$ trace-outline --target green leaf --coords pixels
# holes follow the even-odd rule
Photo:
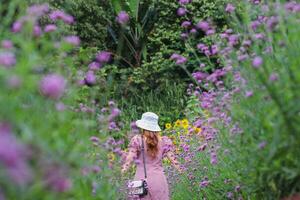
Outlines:
[[[139,5],[140,1],[138,0],[129,0],[129,7],[132,14],[135,19],[137,20],[138,16]]]

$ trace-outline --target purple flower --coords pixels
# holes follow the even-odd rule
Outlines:
[[[253,92],[251,91],[246,91],[246,92],[245,96],[248,97],[249,97],[253,96]]]
[[[7,68],[9,68],[15,65],[16,63],[16,59],[14,54],[10,52],[0,52],[0,67],[1,65]]]
[[[108,102],[108,105],[111,107],[115,106],[115,102],[111,100],[111,101]]]
[[[254,20],[256,21],[252,21],[250,25],[253,31],[254,30],[255,31],[261,24],[258,20]]]
[[[200,21],[196,24],[196,28],[200,29],[204,32],[208,31],[210,28],[210,26],[208,22],[204,21]]]
[[[40,26],[36,25],[33,27],[33,35],[36,37],[38,37],[42,35],[42,30]]]
[[[28,153],[27,150],[23,144],[19,143],[12,133],[11,132],[11,128],[9,124],[2,122],[0,122],[0,165],[2,165],[6,171],[7,174],[13,182],[19,185],[25,185],[31,180],[32,176],[31,172],[27,164],[26,159],[28,157]]]
[[[187,60],[185,57],[181,56],[180,58],[176,60],[176,64],[179,65],[183,64],[188,61]]]
[[[255,68],[259,68],[263,63],[263,59],[259,56],[257,56],[253,59],[252,64],[252,66]]]
[[[35,4],[27,8],[27,11],[28,15],[31,15],[39,17],[43,15],[49,11],[49,5],[47,4]]]
[[[184,16],[186,13],[186,9],[182,7],[181,7],[177,9],[177,15],[180,16]]]
[[[191,0],[179,0],[179,4],[183,5],[186,4],[190,3]]]
[[[7,49],[12,49],[13,47],[13,43],[9,40],[3,40],[1,43],[2,48]]]
[[[226,196],[228,197],[226,198],[232,199],[234,196],[232,192],[228,192]]]
[[[95,142],[99,142],[101,140],[99,138],[95,136],[91,136],[90,139],[90,141]]]
[[[67,14],[60,10],[56,10],[52,11],[49,15],[50,19],[54,21],[61,20],[68,24],[72,24],[74,22],[74,18],[70,15]]]
[[[20,21],[15,21],[12,26],[12,32],[16,33],[20,32],[23,26],[23,23]]]
[[[88,71],[85,77],[85,81],[87,85],[94,85],[96,82],[96,77],[93,71],[89,70],[91,71]]]
[[[258,144],[259,149],[261,149],[265,148],[265,147],[267,143],[266,141],[263,141]]]
[[[197,150],[200,151],[204,151],[206,149],[207,145],[207,143],[202,144]]]
[[[214,29],[210,29],[206,31],[206,35],[211,35],[215,34],[215,30]]]
[[[276,73],[272,73],[269,78],[270,81],[273,82],[278,80],[278,74]]]
[[[271,32],[273,30],[278,23],[279,22],[278,17],[274,16],[270,16],[272,17],[268,18],[267,23],[267,27]]]
[[[182,21],[181,27],[186,28],[188,28],[191,24],[191,22],[189,21],[184,21],[183,23]]]
[[[230,46],[234,46],[234,45],[238,44],[239,40],[239,36],[235,34],[231,35],[230,35],[228,39],[229,43]]]
[[[100,69],[101,65],[101,64],[97,62],[93,62],[88,65],[89,69],[90,70],[91,70],[95,71]]]
[[[228,3],[226,6],[225,11],[229,13],[230,13],[234,12],[235,8],[233,5],[234,4]]]
[[[79,46],[80,42],[80,40],[78,36],[72,35],[70,36],[66,36],[64,39],[64,41],[70,44],[75,46]]]
[[[206,187],[210,184],[210,181],[206,180],[204,180],[200,182],[200,187],[203,187],[201,188]]]
[[[45,170],[44,180],[48,187],[52,190],[56,192],[65,192],[71,189],[72,185],[72,184],[71,180],[67,177],[66,178],[64,170],[61,169],[56,166],[51,166]]]
[[[119,24],[123,25],[127,23],[128,23],[129,19],[129,15],[124,11],[120,11],[116,19]]]
[[[210,156],[211,156],[210,162],[212,165],[216,165],[218,163],[217,156],[215,152],[211,152]]]
[[[57,26],[53,24],[49,24],[45,26],[44,31],[47,32],[52,32],[57,30]]]
[[[178,54],[174,53],[173,53],[170,58],[172,59],[170,60],[175,60],[177,65],[179,65],[183,64],[188,60],[186,58]]]
[[[60,98],[63,94],[65,90],[66,84],[64,77],[58,74],[50,74],[43,77],[40,83],[40,90],[43,95],[49,98],[56,100]]]
[[[102,63],[106,63],[110,61],[111,57],[111,53],[106,51],[102,51],[100,52],[96,55],[96,59],[101,63],[104,64]]]

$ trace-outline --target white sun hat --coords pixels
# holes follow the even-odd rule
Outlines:
[[[147,112],[142,114],[142,118],[141,119],[136,121],[136,126],[143,129],[151,131],[161,131],[161,129],[159,125],[158,124],[158,115],[152,112]]]

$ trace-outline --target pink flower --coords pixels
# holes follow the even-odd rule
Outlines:
[[[182,7],[181,7],[177,9],[177,15],[180,16],[184,16],[186,13],[186,9]]]
[[[101,64],[97,62],[93,62],[88,65],[88,66],[90,70],[95,71],[100,69],[101,65]]]
[[[233,5],[234,4],[228,3],[226,6],[225,11],[229,13],[230,13],[234,12],[235,8]]]
[[[43,95],[49,98],[56,100],[60,98],[63,94],[65,90],[66,84],[64,77],[58,74],[50,74],[45,76],[44,76],[40,83],[40,90]]]
[[[72,24],[74,22],[74,18],[70,15],[67,14],[60,10],[56,10],[52,11],[49,15],[50,19],[54,21],[61,20],[68,24]]]
[[[7,68],[9,68],[15,65],[16,63],[16,59],[14,54],[10,52],[0,52],[0,67],[1,65]]]
[[[208,31],[210,28],[209,23],[205,21],[200,21],[196,24],[196,28],[200,29],[204,32]]]
[[[92,72],[91,70],[87,72],[85,79],[86,84],[89,85],[94,85],[96,82],[96,77],[93,71]]]
[[[263,63],[263,59],[259,56],[257,56],[253,59],[252,64],[252,66],[255,68],[259,68]]]
[[[70,36],[66,36],[64,39],[64,41],[70,44],[75,46],[79,46],[80,42],[80,40],[78,36],[72,35]]]
[[[33,27],[33,35],[36,37],[38,37],[42,35],[42,30],[40,26],[36,25]]]
[[[102,51],[100,52],[96,55],[96,59],[101,63],[106,63],[110,61],[111,57],[111,53],[106,51]]]
[[[270,81],[273,82],[277,81],[278,79],[278,74],[276,73],[272,73],[269,78]]]
[[[15,21],[12,26],[12,32],[16,33],[20,32],[23,26],[23,23],[20,21]]]
[[[124,25],[128,23],[129,19],[129,15],[124,11],[120,11],[116,19],[119,24]]]
[[[1,46],[5,49],[12,49],[13,47],[13,43],[9,40],[4,40],[1,42]]]
[[[53,24],[49,24],[45,26],[44,31],[47,32],[52,32],[57,30],[57,26]]]

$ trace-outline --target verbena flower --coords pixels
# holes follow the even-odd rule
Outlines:
[[[68,36],[64,37],[64,41],[70,44],[75,46],[79,46],[80,42],[80,40],[78,36],[72,35],[70,36]]]
[[[63,94],[65,90],[66,84],[64,77],[58,74],[50,74],[43,77],[40,83],[40,90],[43,95],[52,99],[59,99]]]
[[[117,22],[122,25],[124,25],[128,23],[129,19],[129,15],[124,11],[120,11],[117,17],[116,18]]]
[[[254,68],[258,68],[263,64],[263,60],[260,56],[256,56],[252,61],[252,65]]]
[[[99,52],[96,56],[96,59],[101,63],[106,63],[110,61],[111,57],[111,53],[107,51],[103,51]]]
[[[74,22],[74,18],[70,15],[69,15],[64,12],[60,10],[56,10],[52,11],[49,15],[50,19],[54,21],[61,20],[64,22],[68,24],[72,24]]]
[[[177,9],[177,15],[180,16],[184,16],[186,13],[187,12],[185,8],[181,7]]]
[[[10,52],[0,52],[0,66],[5,66],[3,67],[9,68],[15,65],[16,63],[16,59],[14,54]]]
[[[235,8],[233,4],[229,3],[226,5],[225,11],[229,13],[230,13],[234,12]]]
[[[12,49],[13,47],[13,43],[9,40],[2,40],[1,44],[2,48],[7,49]]]
[[[57,26],[53,24],[49,24],[45,26],[44,31],[47,32],[53,32],[57,30]]]

